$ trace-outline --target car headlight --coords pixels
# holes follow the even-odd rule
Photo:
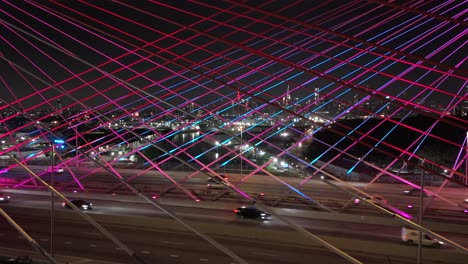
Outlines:
[[[0,200],[5,200],[5,198],[4,197],[0,197]]]
[[[261,213],[261,216],[265,216],[266,214],[265,213]]]

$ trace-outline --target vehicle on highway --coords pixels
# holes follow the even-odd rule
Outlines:
[[[2,192],[0,192],[0,203],[5,203],[9,201],[10,197],[10,196],[7,195]]]
[[[465,200],[464,198],[464,203],[467,203],[468,205],[468,198],[466,198]]]
[[[416,188],[412,188],[414,189],[406,190],[404,191],[403,194],[409,196],[420,196],[421,192],[421,190]],[[423,197],[427,197],[428,196],[426,192],[424,192],[422,193]]]
[[[320,177],[321,180],[334,180],[334,179],[328,176],[329,175],[321,174]]]
[[[90,203],[86,201],[79,199],[75,200],[71,200],[69,201],[77,207],[83,210],[91,210],[92,208],[92,203]],[[63,207],[71,209],[71,206],[64,202],[62,204]]]
[[[401,238],[403,242],[410,244],[419,244],[419,237],[420,231],[413,229],[411,229],[406,227],[402,227],[401,232]],[[425,246],[440,247],[445,244],[444,243],[444,242],[437,240],[439,239],[432,238],[428,235],[423,233],[422,238],[421,245]]]
[[[234,209],[234,213],[237,214],[235,215],[241,218],[246,218],[262,220],[266,220],[270,218],[270,215],[266,212],[258,209],[252,206],[253,207],[249,207],[244,206]]]
[[[220,175],[222,179],[219,179],[221,178],[215,176],[211,177],[208,178],[207,188],[216,189],[224,189],[229,186],[228,185],[227,180],[228,182],[228,176],[224,175]]]
[[[52,166],[54,167],[50,166],[52,167],[48,167],[45,171],[49,173],[51,173],[53,171],[55,173],[62,173],[64,172],[64,168],[61,166]]]
[[[387,204],[387,200],[382,197],[383,196],[377,195],[371,195],[373,196],[368,196],[362,197],[362,201],[363,200],[374,200],[379,201],[384,204]],[[355,198],[354,201],[355,204],[360,204],[361,200],[361,199],[357,198]]]

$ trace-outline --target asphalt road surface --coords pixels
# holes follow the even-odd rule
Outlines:
[[[234,260],[199,237],[187,231],[183,232],[171,231],[160,228],[147,228],[134,226],[130,223],[123,222],[118,225],[104,225],[117,237],[149,263],[236,263]],[[354,243],[361,243],[365,249],[360,252],[350,249],[348,253],[365,263],[414,263],[416,255],[416,247],[404,245],[399,241],[399,228],[375,225],[371,226],[333,221],[316,220],[297,217],[293,220],[315,234],[335,240],[333,244]],[[73,220],[60,218],[62,214],[72,214],[71,210],[59,207],[61,202],[57,202],[54,241],[56,254],[76,256],[88,259],[97,259],[120,263],[131,263],[128,255],[78,216]],[[350,263],[315,243],[310,245],[281,243],[237,237],[212,235],[217,241],[250,263]],[[45,248],[50,247],[50,218],[47,210],[50,205],[49,197],[42,195],[38,196],[15,194],[9,204],[3,204],[2,207],[35,239]],[[236,218],[230,210],[214,210],[184,207],[169,208],[191,223],[201,222],[215,225],[243,227],[248,233],[250,229],[281,230],[301,236],[276,219],[263,222]],[[90,215],[109,215],[115,217],[122,215],[130,215],[157,220],[167,218],[161,213],[147,205],[138,203],[125,203],[114,201],[98,200],[93,202],[95,209],[86,213]],[[31,248],[29,244],[11,227],[5,223],[0,228],[0,236],[7,239],[0,239],[0,247]],[[445,253],[449,256],[456,253],[455,249],[447,248],[438,249],[424,248],[424,254],[429,260],[432,255]],[[443,234],[467,247],[468,243],[467,236],[462,234]],[[369,245],[379,245],[388,248],[388,253],[375,256]],[[401,258],[392,253],[396,250],[414,252],[414,258]],[[423,263],[444,263],[427,260]],[[448,263],[458,263],[447,259]]]

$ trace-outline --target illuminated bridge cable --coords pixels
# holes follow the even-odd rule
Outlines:
[[[0,213],[7,221],[8,222],[30,243],[32,247],[40,253],[48,262],[52,264],[56,264],[57,262],[53,256],[52,256],[37,243],[23,228],[19,225],[0,207]]]
[[[107,167],[103,167],[101,163],[94,161],[104,169],[110,172],[118,180],[133,192],[138,195],[165,212],[170,216],[201,237],[209,242],[214,246],[241,263],[247,263],[239,257],[234,253],[206,235],[192,227],[183,221],[174,214],[169,211],[165,209],[158,203],[153,200],[140,192],[140,191],[129,184],[122,178],[117,176],[111,171]],[[46,186],[51,190],[58,194],[60,198],[65,201],[68,201],[67,204],[72,204],[62,194],[56,191],[53,187],[49,185],[38,176],[31,171],[28,168],[15,158],[11,156],[15,161],[26,169],[38,180]],[[100,226],[91,218],[76,208],[77,212],[91,222],[96,224],[98,229],[105,234],[111,239],[115,242],[121,244],[115,237]],[[30,36],[35,38],[48,45],[63,52],[61,49],[30,34],[1,19],[0,20],[1,21]],[[68,53],[66,54],[71,56],[83,63],[94,68],[96,67],[73,55]],[[127,253],[132,256],[136,256],[136,254],[132,251],[122,244],[123,248],[126,249]],[[48,83],[43,80],[23,69],[27,73],[47,84]],[[2,57],[4,60],[14,63],[7,59]],[[128,85],[138,90],[139,89],[129,84]],[[187,163],[187,165],[191,166],[196,170],[192,165]],[[152,144],[152,143],[145,139],[148,143]],[[103,70],[97,69],[99,71],[104,72]],[[120,82],[125,83],[124,81],[120,80]],[[16,66],[20,69],[22,67]],[[112,77],[118,79],[118,78],[114,76]],[[184,162],[183,159],[179,161]],[[137,134],[134,135],[138,136]]]
[[[242,261],[239,257],[225,248],[221,245],[207,236],[191,227],[181,220],[176,216],[170,212],[164,209],[157,203],[151,199],[144,195],[132,186],[127,183],[120,178],[120,177],[116,177],[131,190],[135,193],[137,193],[142,197],[162,210],[182,224],[199,235],[200,236],[211,243],[212,244],[219,249],[220,249],[235,259],[239,261]],[[353,260],[353,258],[349,256],[345,255],[348,260]],[[331,247],[327,243],[326,246],[333,249],[335,247]],[[343,254],[339,251],[338,250],[338,254],[342,255]],[[357,263],[361,263],[359,262],[354,262]],[[243,263],[245,262],[240,262]]]
[[[50,185],[42,179],[32,171],[24,164],[15,157],[9,153],[10,158],[26,170],[38,181],[48,189],[56,195],[64,202],[73,209],[74,212],[77,213],[97,229],[105,236],[117,245],[131,257],[136,261],[136,263],[146,264],[140,257],[136,255],[136,253],[129,248],[122,242],[116,237],[106,229],[98,223],[91,217],[80,209],[64,196],[61,192],[57,191],[54,187]]]
[[[329,180],[324,180],[327,184],[351,194],[356,197],[370,197],[370,199],[362,199],[363,201],[380,210],[384,212],[388,215],[398,220],[404,224],[413,228],[421,232],[432,236],[450,245],[464,253],[468,255],[468,249],[461,245],[428,229],[421,225],[417,224],[412,221],[405,218],[399,214],[391,211],[381,206],[379,201],[374,199],[371,195],[349,184],[346,184],[349,188],[353,190],[353,191],[341,187]],[[344,183],[345,185],[345,182],[326,172],[323,172],[328,176],[333,179],[337,182]]]
[[[433,118],[432,114],[440,114],[439,112],[433,109],[397,98],[389,94],[372,90],[365,86],[354,84],[349,81],[311,69],[287,61],[256,50],[213,35],[194,28],[189,28],[189,30],[197,33],[217,40],[225,44],[238,47],[248,52],[253,53],[284,65],[308,72],[342,85],[346,87],[349,87],[354,90],[386,100],[388,98],[392,99],[392,103],[407,108],[415,108],[412,110],[429,117]],[[125,3],[119,2],[120,4],[168,22],[181,27],[185,27],[183,24],[155,15],[129,5]],[[454,120],[466,123],[463,119],[452,116],[446,116],[447,118],[441,120],[444,122],[450,124],[456,127],[462,127]],[[248,92],[241,90],[241,92],[263,102],[270,104],[269,102],[262,98]],[[298,116],[297,113],[293,112],[275,104],[271,104],[293,115]],[[402,53],[406,56],[411,58],[416,57],[422,61],[427,62],[427,60],[410,54]],[[226,85],[224,86],[235,90],[239,90],[231,85]],[[397,52],[392,49],[384,49],[384,50]],[[368,44],[368,42],[362,41],[358,43],[364,43]],[[236,3],[235,5],[246,6],[241,4]],[[439,62],[435,65],[441,66]],[[301,116],[298,118],[305,118]],[[268,13],[263,11],[262,13]],[[379,47],[383,46],[377,45]]]
[[[236,191],[245,196],[245,194],[244,194],[239,190],[236,189]],[[290,189],[291,187],[292,186],[287,185]],[[175,156],[176,159],[179,159],[177,158],[179,157]],[[65,53],[69,55],[71,55],[66,52]],[[190,197],[190,194],[186,192],[187,193]],[[300,195],[304,196],[303,194]],[[207,167],[205,166],[204,166],[205,168]],[[178,187],[181,188],[181,186]],[[298,191],[296,190],[295,190],[296,192]],[[121,81],[120,79],[119,81]],[[241,158],[243,158],[242,156]],[[235,188],[234,186],[233,188]]]
[[[225,1],[234,5],[243,7],[264,14],[286,21],[288,21],[297,25],[302,25],[307,28],[318,30],[320,32],[325,32],[330,34],[336,36],[352,41],[368,45],[378,49],[390,52],[404,56],[418,61],[422,61],[429,64],[446,68],[455,72],[459,72],[461,76],[466,76],[468,73],[467,69],[460,69],[449,66],[436,61],[432,61],[423,57],[418,56],[410,53],[403,52],[399,50],[394,49],[390,47],[384,46],[367,41],[332,30],[325,28],[315,24],[308,24],[301,21],[273,13],[273,12],[266,11],[254,6],[250,6],[246,4],[241,3],[230,0]],[[382,53],[377,55],[382,56]],[[391,57],[390,57],[390,59],[396,59]]]

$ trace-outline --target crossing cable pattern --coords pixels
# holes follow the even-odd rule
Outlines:
[[[325,174],[339,182],[355,174],[359,167],[366,166],[377,172],[377,176],[367,180],[369,184],[388,177],[418,189],[418,182],[399,175],[407,166],[428,171],[439,179],[466,187],[468,180],[457,160],[467,159],[465,137],[468,113],[466,55],[466,3],[459,1],[408,1],[401,5],[378,1],[324,1],[313,5],[306,1],[215,1],[187,1],[182,5],[165,1],[129,2],[122,1],[104,2],[80,1],[66,5],[59,1],[40,2],[28,1],[2,1],[0,10],[1,38],[2,95],[0,102],[2,134],[2,146],[1,154],[19,156],[22,165],[37,164],[43,156],[51,151],[50,143],[37,148],[39,142],[49,142],[55,138],[65,138],[68,150],[59,160],[73,177],[65,186],[83,191],[95,170],[104,168],[116,177],[111,191],[126,187],[159,207],[157,203],[131,185],[141,174],[156,170],[171,183],[154,196],[159,197],[175,188],[196,202],[203,199],[185,187],[192,179],[209,176],[222,178],[219,171],[239,167],[242,178],[238,184],[227,183],[230,189],[248,201],[256,199],[242,188],[260,174],[268,176],[287,190],[281,197],[293,194],[326,210],[333,211],[304,187],[319,174]],[[141,173],[128,179],[119,174],[120,160],[129,160],[136,156]],[[299,186],[280,176],[284,167],[305,175]],[[183,179],[174,179],[165,164],[189,168],[192,172]],[[73,165],[96,163],[95,169],[84,176],[73,174]],[[340,174],[331,170],[333,162],[345,161],[354,163]],[[446,148],[465,157],[437,156],[432,149]],[[433,192],[434,196],[461,210],[464,206]],[[278,138],[292,132],[295,137],[279,147]],[[37,183],[32,176],[14,186],[20,188]],[[174,139],[183,137],[188,130],[196,136],[179,144]],[[106,159],[105,152],[124,149],[116,158]],[[29,138],[18,142],[16,136],[28,129]],[[452,137],[440,134],[441,127],[453,129]],[[410,139],[405,145],[394,140],[402,135]],[[375,164],[376,159],[387,160],[383,168]],[[220,249],[240,261],[233,253],[219,245]],[[365,192],[355,189],[354,195],[369,196]],[[32,145],[38,151],[23,155]],[[270,160],[260,157],[264,152],[271,154]],[[414,118],[422,118],[423,126],[415,123]],[[333,141],[323,137],[324,133],[332,135]],[[397,166],[403,166],[397,173],[391,170]],[[460,249],[460,245],[439,237]],[[103,137],[89,137],[98,133],[104,133]],[[432,234],[421,226],[414,227]]]

